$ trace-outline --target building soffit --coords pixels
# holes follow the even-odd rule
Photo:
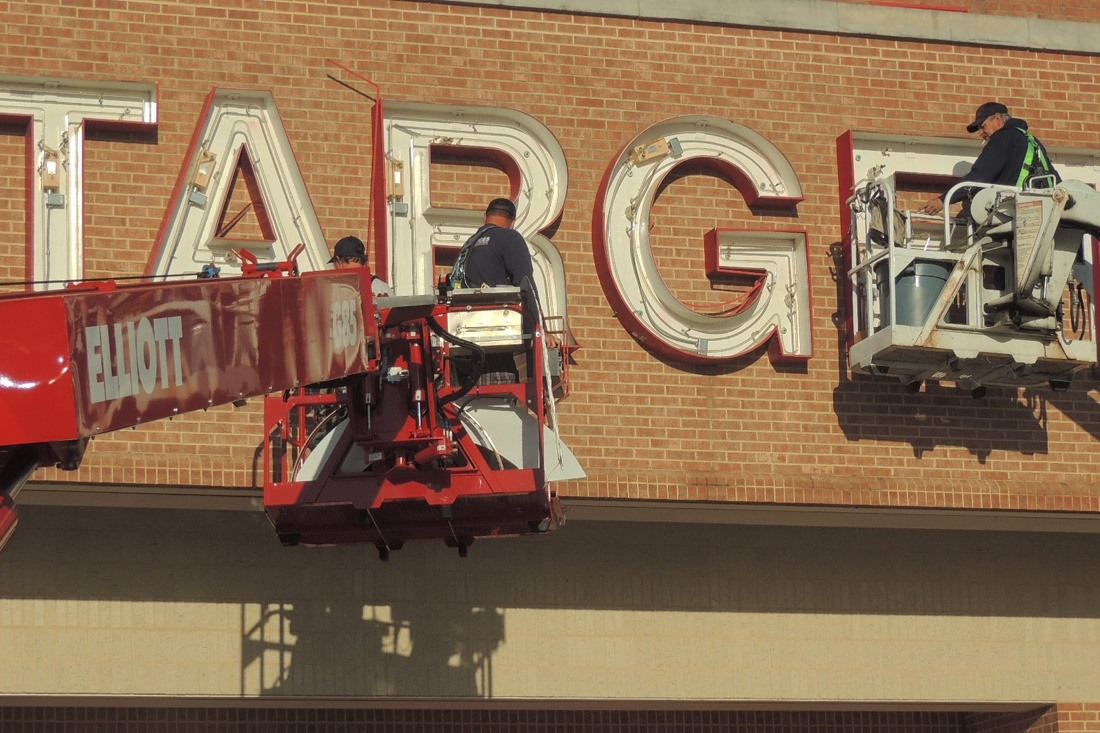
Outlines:
[[[1095,513],[1081,512],[1025,510],[988,510],[883,506],[879,507],[727,503],[717,502],[568,497],[564,499],[570,521],[826,527],[860,529],[889,529],[957,531],[989,531],[1100,534],[1100,524]],[[258,489],[160,485],[110,485],[43,481],[28,483],[18,497],[22,506],[76,506],[93,508],[228,511],[241,511],[259,514],[263,511],[262,492]]]
[[[431,0],[436,3],[493,6],[505,8],[701,23],[843,35],[904,39],[942,43],[1089,54],[1100,54],[1100,34],[1096,33],[1097,24],[1090,23],[892,6],[883,6],[816,0],[785,0],[781,3],[762,3],[757,0],[725,0],[719,3],[707,0],[460,0]]]

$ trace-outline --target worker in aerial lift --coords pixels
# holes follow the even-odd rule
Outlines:
[[[538,303],[533,278],[533,262],[527,243],[521,234],[513,228],[517,212],[515,203],[506,198],[494,198],[485,209],[484,224],[463,244],[447,282],[454,288],[467,288],[503,286],[520,287],[527,307],[537,313]],[[512,354],[488,354],[479,384],[511,383],[518,380],[518,370]]]
[[[991,101],[978,107],[973,121],[966,126],[969,133],[978,132],[984,141],[984,147],[969,171],[961,179],[966,182],[987,183],[1020,187],[1032,177],[1053,176],[1053,182],[1060,182],[1061,178],[1053,166],[1043,144],[1028,131],[1028,124],[1025,120],[1011,117],[1008,108],[1003,104]],[[932,198],[918,210],[923,213],[936,214],[943,210],[946,193]],[[961,188],[953,195],[951,204],[967,198],[967,189]]]
[[[334,247],[333,257],[329,261],[337,270],[342,269],[365,266],[368,262],[364,243],[358,238],[354,236],[346,236],[339,240]],[[392,288],[376,275],[372,276],[372,294],[376,297],[382,297],[392,295]]]
[[[516,205],[508,198],[496,198],[489,203],[485,212],[484,224],[468,239],[459,252],[451,277],[452,287],[474,287],[511,285],[529,292],[533,292],[533,263],[528,246],[522,235],[512,228],[516,217]]]

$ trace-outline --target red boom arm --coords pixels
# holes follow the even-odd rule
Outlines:
[[[368,268],[297,275],[292,264],[245,268],[252,273],[243,277],[160,284],[118,285],[111,281],[44,293],[0,297],[0,493],[0,545],[18,521],[12,498],[37,467],[52,464],[70,470],[78,467],[89,439],[104,433],[253,396],[281,393],[265,400],[265,509],[283,544],[375,543],[384,558],[407,539],[441,538],[464,553],[475,537],[546,532],[563,521],[557,498],[547,487],[546,436],[554,439],[558,479],[579,476],[579,466],[546,425],[552,390],[565,394],[564,374],[546,379],[547,356],[540,326],[514,287],[373,300]],[[520,370],[492,384],[477,381],[484,361],[502,362]]]

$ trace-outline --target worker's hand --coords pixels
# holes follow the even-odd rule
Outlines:
[[[925,214],[938,214],[943,208],[943,201],[938,196],[932,198],[921,207],[918,211]]]

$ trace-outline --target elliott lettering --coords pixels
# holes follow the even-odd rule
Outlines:
[[[89,326],[85,328],[87,375],[90,400],[93,404],[128,396],[153,393],[157,388],[166,389],[171,385],[181,386],[183,382],[181,351],[182,319],[179,315],[117,323]]]

